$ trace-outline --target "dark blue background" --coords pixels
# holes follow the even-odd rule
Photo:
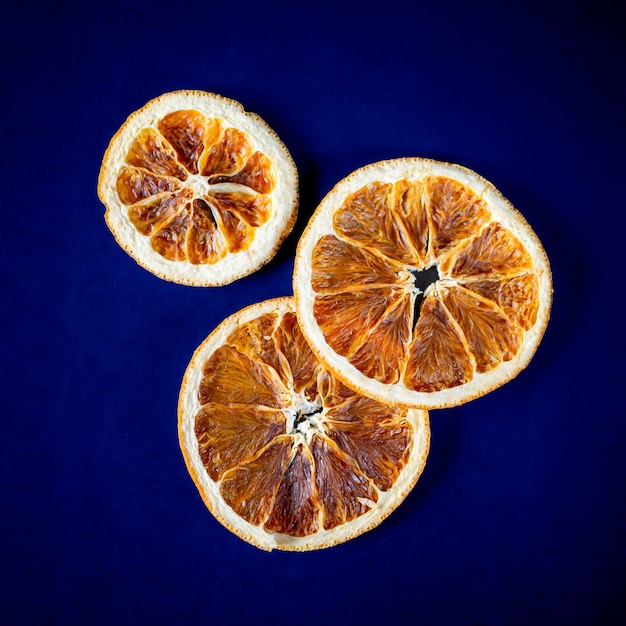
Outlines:
[[[0,621],[4,624],[63,624],[294,623],[496,625],[623,624],[626,590],[624,372],[623,272],[624,268],[624,20],[610,3],[382,2],[371,8],[364,2],[180,2],[21,4],[0,9],[2,280],[1,314]],[[178,446],[176,407],[181,376],[195,347],[226,316],[255,301],[290,293],[295,244],[316,204],[345,174],[374,160],[414,154],[463,164],[488,178],[519,208],[542,239],[552,263],[555,291],[552,319],[534,360],[518,378],[488,396],[461,407],[432,413],[432,449],[422,480],[398,510],[373,532],[330,550],[303,554],[263,553],[227,532],[209,515],[188,475]],[[107,142],[129,113],[163,92],[181,88],[203,89],[234,98],[266,119],[290,148],[301,177],[300,219],[275,260],[262,271],[224,288],[200,289],[166,283],[137,266],[117,245],[105,225],[95,183]]]

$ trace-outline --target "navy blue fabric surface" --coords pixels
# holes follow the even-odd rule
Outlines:
[[[608,625],[624,623],[626,493],[623,320],[625,123],[623,17],[611,3],[383,2],[376,6],[361,2],[149,2],[129,3],[5,3],[0,10],[2,276],[0,476],[0,623],[5,624],[239,624]],[[402,505],[379,528],[341,546],[308,554],[264,553],[229,533],[208,513],[188,475],[178,446],[176,408],[181,377],[194,349],[222,319],[248,304],[290,292],[295,245],[312,211],[334,184],[358,167],[377,160],[413,154],[463,164],[490,180],[523,214],[543,241],[553,267],[555,295],[552,317],[544,339],[528,368],[504,387],[465,406],[431,413],[433,446],[423,477]],[[142,269],[118,247],[106,226],[95,185],[107,142],[130,113],[160,93],[181,88],[203,89],[229,96],[263,117],[283,139],[298,166],[301,187],[300,220],[274,260],[258,273],[222,288],[191,288],[165,282]]]

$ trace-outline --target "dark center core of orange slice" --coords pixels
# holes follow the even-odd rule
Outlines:
[[[432,284],[438,281],[440,277],[437,265],[433,265],[421,270],[409,270],[414,278],[414,285],[416,292],[416,296],[414,304],[413,329],[414,328],[418,320],[422,303],[424,299],[424,294],[427,288]]]

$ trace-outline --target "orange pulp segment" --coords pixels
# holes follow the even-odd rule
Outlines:
[[[294,290],[303,330],[319,358],[347,384],[375,398],[431,408],[456,404],[485,393],[514,375],[520,363],[528,361],[544,329],[551,298],[551,281],[547,258],[536,236],[520,215],[483,179],[463,168],[419,159],[401,159],[363,168],[340,183],[320,205],[301,239],[294,274]],[[403,177],[403,165],[414,174]],[[386,167],[395,173],[385,178]],[[476,376],[493,372],[489,378]]]
[[[190,471],[208,505],[221,522],[243,538],[259,547],[298,550],[326,547],[360,534],[379,523],[404,497],[421,472],[429,445],[427,412],[389,406],[352,391],[330,374],[317,360],[300,331],[291,297],[254,305],[225,321],[197,352],[185,376],[179,406],[181,444]]]

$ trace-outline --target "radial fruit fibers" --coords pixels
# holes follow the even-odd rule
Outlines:
[[[224,526],[246,541],[265,550],[311,550],[336,545],[374,528],[401,503],[419,478],[426,460],[431,438],[427,411],[386,405],[348,389],[318,362],[299,329],[293,298],[279,298],[255,304],[227,318],[197,349],[184,375],[179,401],[179,439],[187,467],[207,507]]]
[[[294,292],[300,326],[311,347],[330,372],[352,388],[381,401],[426,408],[437,408],[457,405],[487,393],[514,377],[529,363],[543,335],[551,308],[552,284],[548,259],[538,238],[521,214],[486,180],[464,167],[420,158],[403,158],[376,163],[359,169],[337,184],[316,209],[298,245],[294,270]]]
[[[165,94],[152,100],[129,117],[112,139],[103,159],[98,184],[98,195],[106,207],[105,220],[120,246],[142,266],[162,278],[183,284],[204,286],[225,284],[251,273],[270,260],[292,228],[296,218],[298,189],[296,169],[289,152],[273,130],[257,115],[245,111],[239,103],[215,94],[199,91],[183,90]]]

